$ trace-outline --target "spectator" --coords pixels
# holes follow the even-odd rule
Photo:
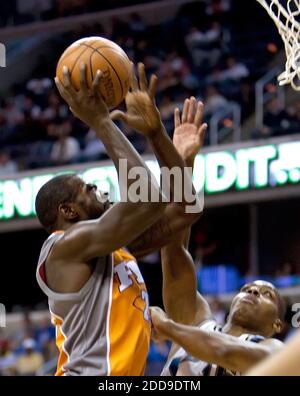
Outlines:
[[[52,88],[53,84],[50,78],[34,78],[30,80],[29,80],[26,86],[27,89],[39,103],[43,105],[45,104],[47,99],[47,95],[50,89]]]
[[[160,110],[161,116],[163,121],[166,121],[173,117],[174,111],[175,106],[170,95],[164,95],[161,100],[160,105]]]
[[[180,80],[179,78],[174,71],[170,68],[169,68],[165,71],[164,78],[159,80],[157,86],[157,88],[158,92],[167,91],[167,90],[174,91],[180,86]]]
[[[35,339],[39,348],[42,352],[45,359],[46,360],[50,360],[52,357],[57,355],[55,345],[55,328],[50,324],[48,319],[44,319],[41,323],[35,330]]]
[[[32,98],[28,95],[24,97],[23,104],[23,113],[27,115],[29,117],[34,120],[38,120],[40,118],[41,114],[41,109],[39,105],[35,103],[34,102]]]
[[[146,31],[146,26],[141,17],[136,13],[132,13],[130,16],[129,26],[132,33],[138,37],[142,36]]]
[[[175,52],[170,53],[166,58],[166,59],[161,65],[158,73],[161,78],[164,78],[171,70],[178,78],[182,79],[186,77],[190,73],[190,69],[186,60],[182,57],[175,51]]]
[[[205,114],[207,115],[211,115],[218,111],[219,110],[226,108],[228,104],[228,102],[226,98],[222,95],[220,93],[215,86],[211,85],[209,86],[208,86],[206,90],[205,107]]]
[[[83,161],[92,161],[107,158],[106,151],[104,146],[102,142],[97,136],[95,132],[95,131],[90,129],[87,134],[85,138],[85,147],[82,152],[80,156],[80,160]]]
[[[80,147],[78,141],[74,137],[70,136],[71,130],[71,125],[69,121],[65,121],[60,124],[56,125],[52,125],[49,129],[51,134],[58,137],[57,141],[53,145],[50,157],[54,164],[61,165],[69,163],[77,157],[80,153]]]
[[[160,58],[156,55],[152,54],[148,54],[143,58],[143,62],[145,66],[145,68],[148,74],[151,74],[155,72],[158,70],[162,62]]]
[[[21,124],[24,120],[24,115],[22,111],[15,105],[14,98],[9,98],[5,101],[2,114],[4,116],[7,127],[12,129]]]
[[[268,127],[271,131],[271,135],[276,136],[285,134],[289,133],[291,126],[291,119],[289,115],[285,110],[280,107],[277,97],[272,97],[268,102],[266,107],[266,111],[264,117],[264,126]]]
[[[62,119],[67,117],[68,115],[68,109],[66,105],[61,103],[61,101],[58,95],[54,92],[50,92],[48,98],[48,105],[46,109],[43,112],[42,116],[44,120],[49,121],[57,119]]]
[[[228,12],[230,9],[231,4],[231,0],[206,0],[207,3],[206,10],[207,15],[213,15],[214,17],[220,14]]]
[[[18,171],[18,167],[15,161],[13,161],[8,153],[3,151],[4,152],[0,152],[0,177],[3,176],[7,176],[11,174],[15,173]]]
[[[51,153],[50,157],[54,164],[57,165],[61,165],[69,163],[73,160],[79,155],[80,151],[79,143],[78,142],[74,137],[65,135],[61,135],[58,139],[54,144]]]
[[[201,32],[197,27],[193,26],[191,27],[189,32],[185,38],[186,45],[189,50],[191,54],[192,60],[196,67],[203,67],[207,68],[216,65],[216,64],[220,58],[221,53],[220,49],[221,45],[221,27],[218,22],[213,22],[209,29],[205,32]]]
[[[253,139],[259,139],[266,138],[272,136],[277,136],[287,134],[293,131],[293,121],[289,114],[279,106],[278,99],[274,95],[267,103],[266,107],[266,111],[264,115],[264,119],[263,126],[259,128],[253,130],[251,135]]]
[[[240,62],[236,62],[238,61],[233,57],[229,57],[227,60],[227,70],[225,71],[225,75],[230,79],[236,80],[240,80],[249,76],[250,73],[249,70],[244,63]]]
[[[17,331],[14,335],[14,339],[16,343],[15,347],[18,348],[22,343],[24,339],[34,338],[35,328],[34,324],[33,323],[29,312],[24,310],[21,326],[19,326]]]
[[[242,110],[242,114],[243,118],[249,117],[251,114],[254,107],[255,101],[254,91],[252,86],[250,82],[249,82],[245,80],[241,82],[240,87],[240,91],[236,97],[237,101],[241,106]]]
[[[24,351],[19,357],[16,362],[15,368],[18,375],[26,376],[30,375],[34,375],[37,370],[40,369],[44,362],[43,355],[36,350],[36,343],[32,338],[28,338],[24,340],[22,345],[24,349]]]
[[[247,67],[241,62],[237,62],[235,58],[233,57],[228,57],[226,63],[227,68],[220,74],[219,79],[220,82],[227,80],[232,80],[237,81],[241,80],[241,79],[249,76],[249,71]]]
[[[253,64],[251,68],[256,73],[262,73],[269,59],[260,61],[247,49],[240,50],[241,44],[231,39],[235,33],[232,18],[237,10],[237,5],[229,0],[207,0],[206,2],[182,7],[175,19],[149,26],[139,14],[130,14],[127,21],[114,18],[105,31],[100,24],[86,25],[71,34],[61,34],[53,40],[51,58],[58,59],[62,49],[76,39],[85,35],[100,35],[110,38],[122,46],[132,60],[145,62],[147,73],[158,73],[157,100],[170,136],[173,128],[172,109],[190,95],[201,96],[202,92],[207,92],[206,117],[205,121],[209,123],[212,114],[227,105],[228,101],[235,101],[242,105],[242,118],[249,116],[254,111],[253,88],[253,76],[246,65]],[[72,128],[65,137],[60,134],[61,125],[68,122],[70,115],[68,108],[53,87],[53,65],[49,64],[50,55],[41,59],[35,73],[25,86],[13,86],[14,95],[4,101],[0,107],[0,146],[8,147],[13,156],[17,160],[19,169],[26,168],[33,168],[79,161],[88,161],[106,157],[100,143],[90,132],[86,137],[87,129],[81,122],[72,118]],[[23,8],[21,19],[31,9],[31,18],[51,18],[114,7],[121,4],[118,0],[101,2],[82,0],[57,1],[43,0],[34,9],[32,5],[37,0],[31,0]],[[131,141],[141,153],[148,149],[142,139],[129,131]],[[230,50],[235,53],[242,54],[244,58],[238,61],[232,56],[227,58],[225,68],[219,60]],[[256,135],[263,137],[272,135],[273,131],[267,125]],[[298,131],[298,118],[297,111],[292,116],[293,132]],[[194,16],[200,14],[208,17],[197,25]],[[58,159],[57,149],[64,152],[65,159]],[[223,130],[232,128],[232,121],[226,119],[227,124]],[[53,136],[56,141],[52,150]],[[81,153],[79,145],[84,146]],[[246,2],[243,8],[248,9]],[[54,160],[51,160],[51,149]],[[257,26],[258,30],[265,27]]]
[[[12,346],[9,340],[5,339],[1,339],[0,342],[0,375],[7,375],[7,376],[16,374],[15,373],[15,366],[17,361],[17,357],[15,353],[13,352],[12,347]]]

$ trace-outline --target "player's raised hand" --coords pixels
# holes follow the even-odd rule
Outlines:
[[[151,77],[149,85],[146,78],[145,68],[143,64],[139,62],[138,67],[138,79],[136,78],[133,63],[132,65],[131,88],[125,98],[126,107],[127,111],[125,113],[118,110],[113,111],[110,115],[111,119],[116,120],[121,120],[126,123],[130,127],[146,136],[150,137],[162,130],[162,124],[160,114],[155,102],[155,94],[157,78],[154,74]]]
[[[109,115],[108,109],[101,96],[99,90],[99,86],[102,75],[101,71],[98,69],[91,88],[88,87],[86,73],[86,65],[82,62],[80,70],[80,89],[76,90],[71,82],[69,70],[65,65],[63,68],[63,81],[61,81],[55,76],[55,81],[56,85],[62,97],[68,104],[73,114],[84,122],[93,129],[97,128],[104,119],[108,119]]]
[[[184,161],[192,162],[203,145],[205,134],[207,127],[207,123],[202,123],[203,119],[203,104],[200,100],[196,105],[196,98],[192,97],[185,100],[182,112],[180,115],[180,111],[177,107],[174,112],[174,128],[173,143],[179,153]]]

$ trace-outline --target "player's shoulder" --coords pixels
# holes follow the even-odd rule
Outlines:
[[[47,267],[51,263],[59,263],[60,265],[65,263],[69,263],[68,256],[67,252],[70,251],[68,241],[68,237],[69,231],[59,230],[51,233],[47,239],[44,243],[42,250],[47,251],[47,258],[45,261]]]
[[[281,349],[283,347],[284,343],[281,341],[277,339],[273,338],[264,338],[260,343],[260,344],[268,347],[273,350]]]
[[[44,242],[41,248],[41,251],[51,251],[57,242],[58,241],[61,239],[64,234],[64,232],[63,230],[59,230],[51,233]]]
[[[73,224],[72,226],[65,230],[59,230],[54,232],[49,236],[48,240],[52,247],[49,253],[49,259],[51,260],[63,262],[77,261],[80,257],[82,252],[83,254],[89,245],[91,232],[90,230],[95,221],[87,220],[85,221],[80,221]]]
[[[204,320],[197,324],[195,325],[202,330],[209,331],[221,332],[222,330],[222,326],[218,324],[216,320],[212,317]]]
[[[65,231],[63,230],[57,230],[53,232],[52,232],[45,241],[42,248],[47,248],[52,251],[58,244],[58,242],[62,240],[65,234]]]

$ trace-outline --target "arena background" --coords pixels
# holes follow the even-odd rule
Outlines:
[[[300,300],[300,237],[299,223],[300,167],[299,153],[300,141],[300,97],[289,88],[279,88],[276,78],[284,63],[283,45],[274,25],[266,13],[255,1],[225,0],[198,1],[170,0],[152,2],[75,0],[11,1],[1,2],[0,40],[6,47],[6,67],[0,67],[0,247],[1,251],[0,302],[6,309],[6,327],[0,328],[0,375],[20,375],[53,373],[56,355],[53,329],[50,325],[46,300],[35,281],[35,271],[40,248],[47,235],[39,226],[34,216],[34,197],[38,188],[49,176],[66,169],[76,169],[94,181],[115,191],[116,181],[105,152],[92,131],[73,118],[54,87],[53,80],[57,60],[64,49],[76,39],[91,35],[101,35],[116,41],[135,62],[143,61],[149,73],[156,72],[159,78],[157,101],[168,132],[172,136],[174,107],[182,104],[184,98],[192,94],[205,101],[205,119],[209,125],[204,149],[198,157],[194,176],[197,189],[205,188],[205,210],[202,219],[193,227],[190,248],[197,267],[200,291],[209,297],[216,317],[222,322],[225,318],[231,296],[245,280],[260,278],[272,280],[281,290],[289,306],[283,340],[295,330],[291,326],[292,304]],[[162,305],[160,256],[154,253],[140,264],[149,292],[151,305]],[[147,374],[158,374],[168,352],[168,344],[151,345]],[[151,153],[142,138],[125,129],[126,133],[137,149],[151,162]],[[34,358],[26,356],[28,347],[35,349]]]

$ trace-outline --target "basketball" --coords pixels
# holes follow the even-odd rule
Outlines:
[[[80,66],[82,62],[86,64],[87,68],[87,82],[90,87],[98,69],[102,72],[102,78],[100,84],[100,92],[105,102],[110,109],[119,105],[125,97],[129,89],[131,70],[131,64],[129,59],[121,47],[112,41],[101,37],[86,37],[75,42],[66,49],[58,61],[56,72],[56,76],[63,82],[63,65],[68,67],[72,84],[78,89],[80,88]]]

